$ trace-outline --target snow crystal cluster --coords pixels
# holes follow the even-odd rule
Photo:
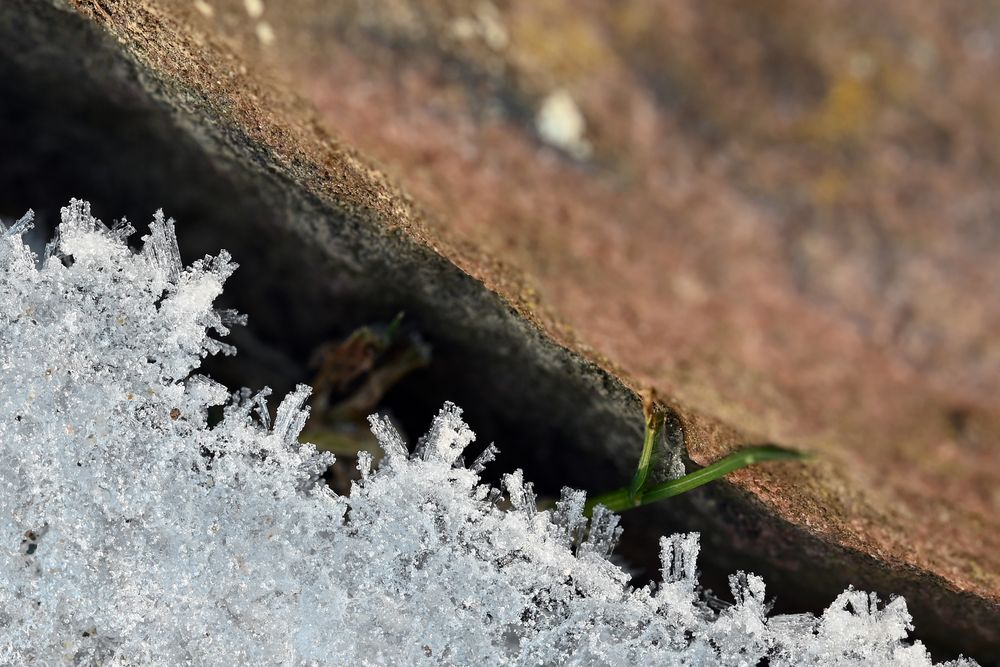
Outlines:
[[[582,515],[584,495],[568,489],[554,511],[538,511],[530,487],[518,472],[506,477],[503,492],[480,483],[478,473],[492,451],[468,468],[458,462],[474,436],[455,407],[446,405],[412,453],[387,420],[371,420],[387,454],[377,472],[361,457],[362,479],[347,498],[335,494],[319,479],[331,458],[298,441],[308,386],[283,399],[270,423],[265,392],[235,394],[195,371],[204,354],[232,351],[208,334],[224,335],[238,317],[212,308],[234,266],[225,254],[182,267],[171,222],[158,212],[139,253],[127,247],[128,225],[105,228],[79,200],[65,207],[55,240],[38,258],[21,239],[31,216],[0,232],[0,634],[0,664],[79,665],[406,665],[410,664],[755,665],[766,655],[772,665],[930,665],[924,646],[906,642],[911,620],[901,598],[881,607],[873,596],[850,590],[838,597],[823,616],[769,616],[763,581],[742,572],[731,579],[735,604],[719,611],[703,602],[696,578],[697,535],[676,535],[662,540],[663,583],[635,589],[624,572],[606,558],[619,535],[615,516],[600,510],[589,525]],[[224,406],[222,420],[207,417],[212,406]],[[504,495],[513,509],[499,508]]]

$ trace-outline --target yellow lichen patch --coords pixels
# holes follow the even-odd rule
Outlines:
[[[586,77],[615,57],[594,26],[582,19],[569,0],[541,0],[521,7],[512,16],[509,24],[513,57],[526,67],[561,82],[569,82]]]
[[[629,41],[646,34],[655,19],[654,13],[649,5],[640,3],[622,3],[616,7],[614,18],[614,28],[622,37]]]
[[[824,171],[810,184],[812,199],[817,205],[829,207],[835,205],[840,202],[848,189],[850,184],[846,174],[842,170],[835,168],[829,168]]]
[[[833,80],[821,105],[803,124],[802,130],[806,138],[833,143],[858,138],[869,129],[874,119],[876,108],[875,94],[870,78],[858,76],[854,73],[848,72],[837,77]]]

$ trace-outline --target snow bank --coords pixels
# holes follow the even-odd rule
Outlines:
[[[362,457],[363,478],[348,497],[338,497],[318,479],[331,459],[296,440],[306,418],[306,386],[281,401],[274,424],[269,424],[264,393],[230,396],[222,386],[194,372],[204,354],[232,351],[208,334],[224,335],[236,316],[211,307],[234,266],[225,253],[182,268],[171,222],[158,212],[140,253],[127,248],[128,226],[109,229],[91,216],[88,205],[75,200],[64,210],[57,237],[39,260],[21,240],[30,217],[0,234],[0,575],[0,664],[456,664],[755,665],[766,655],[772,665],[930,665],[924,646],[905,642],[911,623],[902,598],[881,607],[873,596],[848,589],[821,616],[769,616],[762,579],[741,572],[730,580],[737,604],[716,612],[701,599],[696,578],[697,535],[675,535],[662,540],[663,584],[633,590],[624,571],[606,559],[619,535],[616,517],[600,511],[589,528],[582,515],[583,493],[567,490],[555,511],[537,512],[531,490],[518,472],[506,477],[505,491],[514,509],[497,509],[501,492],[481,484],[477,473],[490,454],[466,469],[458,461],[474,436],[454,406],[446,405],[412,453],[386,420],[371,421],[387,455],[378,472]],[[208,407],[225,405],[222,422],[209,424]]]

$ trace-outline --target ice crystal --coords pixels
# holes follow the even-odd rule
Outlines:
[[[88,205],[74,200],[64,211],[55,241],[39,260],[21,240],[31,215],[0,234],[0,557],[0,664],[579,664],[584,665],[755,664],[766,655],[772,665],[931,664],[922,645],[906,641],[911,622],[902,598],[881,606],[874,597],[849,589],[821,616],[769,616],[763,580],[740,572],[731,579],[734,604],[719,611],[702,599],[696,579],[697,535],[675,535],[662,540],[663,583],[634,589],[626,573],[607,558],[620,533],[615,516],[599,507],[590,523],[583,518],[583,493],[566,490],[554,511],[537,511],[533,491],[519,471],[504,478],[511,510],[478,477],[493,448],[468,469],[459,464],[461,453],[475,438],[455,406],[446,405],[413,453],[387,419],[371,419],[387,456],[373,472],[370,455],[358,458],[363,477],[348,497],[337,496],[319,480],[330,458],[296,441],[306,417],[307,386],[282,400],[270,425],[265,392],[229,392],[195,372],[203,355],[231,350],[208,334],[223,335],[235,316],[212,306],[234,266],[225,254],[182,267],[171,222],[158,213],[139,253],[128,249],[126,224],[109,229],[91,216]],[[208,408],[224,405],[221,423],[209,423]]]

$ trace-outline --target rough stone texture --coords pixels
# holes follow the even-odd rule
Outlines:
[[[984,82],[997,80],[999,12],[988,3],[867,3],[529,2],[269,2],[257,18],[239,0],[12,2],[0,6],[1,215],[87,196],[107,215],[144,220],[154,204],[179,218],[187,257],[226,245],[243,264],[234,304],[251,314],[257,378],[279,386],[323,338],[404,309],[436,347],[436,364],[395,399],[429,415],[443,395],[465,404],[475,430],[497,437],[509,457],[553,485],[613,486],[623,480],[639,446],[637,387],[656,386],[680,416],[690,459],[703,464],[744,443],[770,441],[817,451],[815,463],[756,468],[674,504],[631,517],[632,530],[704,529],[707,556],[720,571],[750,562],[773,582],[782,604],[810,606],[847,584],[906,595],[923,637],[947,649],[1000,657],[1000,458],[1000,343],[998,194],[1000,100]],[[571,155],[540,140],[536,113],[556,91],[565,91],[584,114],[587,150]]]

